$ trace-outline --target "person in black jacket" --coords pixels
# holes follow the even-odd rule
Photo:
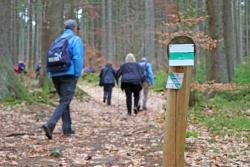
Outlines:
[[[103,88],[104,92],[103,102],[105,103],[107,99],[107,105],[111,105],[112,91],[113,86],[114,88],[115,82],[115,70],[113,68],[111,63],[107,63],[103,69],[101,71],[99,76],[100,80],[99,85],[105,87]]]
[[[121,65],[116,74],[116,78],[117,82],[121,75],[121,89],[124,90],[125,90],[126,96],[126,102],[127,106],[128,114],[131,115],[132,105],[132,93],[134,97],[134,113],[137,114],[139,110],[139,104],[138,106],[140,92],[142,88],[142,83],[144,82],[145,78],[144,71],[143,73],[143,68],[137,63],[136,62],[134,55],[131,53],[130,53],[126,56],[125,63]]]

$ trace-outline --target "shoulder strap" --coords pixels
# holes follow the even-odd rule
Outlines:
[[[69,40],[74,36],[76,35],[70,35],[65,37],[60,37],[60,39],[65,39]]]
[[[68,40],[70,39],[74,36],[76,35],[70,35],[64,38],[66,38]]]

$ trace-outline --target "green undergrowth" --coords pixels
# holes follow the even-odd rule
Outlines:
[[[49,79],[47,83],[41,88],[39,88],[38,84],[38,80],[33,78],[28,77],[23,74],[22,74],[18,76],[18,83],[19,81],[22,86],[22,89],[19,90],[21,95],[20,97],[12,96],[6,97],[6,98],[1,100],[1,103],[9,103],[7,104],[12,105],[19,104],[24,102],[28,105],[30,105],[36,103],[40,103],[51,104],[52,102],[52,98],[55,97],[55,89],[53,86],[51,81]]]
[[[46,85],[45,83],[43,87],[39,87],[38,80],[38,79],[28,77],[23,74],[21,74],[20,76],[19,74],[17,82],[22,85],[21,89],[17,89],[21,92],[17,93],[20,95],[18,97],[14,95],[13,96],[9,96],[0,100],[0,103],[5,103],[9,105],[14,105],[19,104],[24,102],[28,105],[35,104],[33,103],[53,104],[53,103],[58,97],[55,89],[51,80],[52,79],[47,78]],[[75,93],[75,97],[81,100],[87,99],[85,98],[89,96],[85,92],[78,87],[76,87]],[[92,76],[94,77],[94,74],[91,74],[90,81],[91,82],[93,81]]]
[[[250,108],[250,86],[246,87],[248,88],[233,91],[215,92],[209,95],[201,92],[197,93],[197,99],[195,105],[190,109],[189,114],[189,120],[195,123],[206,125],[210,131],[216,134],[225,135],[240,134],[249,133],[250,125],[250,118],[246,116],[245,112]]]
[[[248,58],[244,64],[237,65],[235,71],[235,76],[233,81],[238,84],[249,84],[250,82],[250,58]]]
[[[190,137],[194,138],[197,138],[199,136],[198,132],[194,131],[186,131],[186,138],[192,138]]]
[[[152,87],[152,90],[156,92],[160,92],[165,90],[166,88],[167,75],[165,71],[157,71],[155,74],[154,83]]]
[[[82,80],[85,82],[92,83],[90,84],[98,85],[99,81],[99,74],[97,73],[87,73],[89,74],[84,74],[81,79]]]

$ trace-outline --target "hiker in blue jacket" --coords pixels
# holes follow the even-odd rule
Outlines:
[[[121,75],[121,89],[126,91],[125,92],[126,96],[126,100],[128,115],[131,115],[132,105],[132,93],[134,97],[134,113],[137,114],[139,110],[139,98],[140,92],[142,88],[142,83],[144,82],[145,78],[142,67],[137,63],[136,62],[134,55],[131,53],[129,53],[126,57],[125,62],[126,63],[122,64],[116,74],[116,77],[117,83],[119,78]]]
[[[76,35],[77,33],[77,24],[75,20],[69,19],[64,22],[64,31],[59,38],[66,38],[70,37],[68,40],[68,52],[71,57],[70,62],[70,66],[63,71],[54,71],[49,74],[52,78],[53,83],[58,94],[60,99],[59,104],[55,109],[46,124],[42,126],[48,139],[52,139],[52,134],[57,122],[61,117],[63,122],[62,129],[64,134],[69,135],[75,133],[71,126],[70,103],[73,97],[74,91],[76,87],[77,81],[80,77],[84,62],[84,46],[82,41],[80,37]]]
[[[112,66],[112,64],[108,62],[105,66],[101,71],[99,76],[100,80],[99,85],[102,86],[103,86],[104,95],[103,100],[104,104],[107,100],[107,105],[111,105],[112,91],[113,88],[115,84],[115,71]]]
[[[147,110],[147,105],[148,97],[150,86],[152,86],[154,80],[154,76],[151,65],[148,61],[147,58],[143,57],[142,57],[140,61],[138,63],[143,69],[144,73],[146,77],[146,79],[143,83],[143,87],[140,95],[140,104],[143,104],[141,105],[143,110]]]

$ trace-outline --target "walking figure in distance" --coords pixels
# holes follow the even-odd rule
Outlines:
[[[138,61],[139,65],[143,68],[144,73],[146,77],[146,79],[143,83],[143,87],[141,92],[140,95],[140,103],[141,105],[143,110],[147,110],[147,102],[148,100],[149,90],[153,83],[154,79],[154,75],[153,73],[151,64],[148,62],[147,58],[144,57],[143,56],[139,62]]]
[[[50,56],[50,50],[52,56],[58,56],[58,53],[53,55],[54,50],[49,49],[48,58],[47,69],[51,77],[57,93],[59,96],[59,105],[55,109],[46,124],[42,126],[48,139],[52,139],[52,134],[57,122],[61,117],[62,121],[62,127],[63,133],[67,135],[74,134],[74,131],[71,126],[72,122],[71,123],[70,108],[70,103],[73,97],[74,91],[76,87],[77,81],[80,77],[84,62],[84,46],[82,41],[80,37],[76,35],[77,33],[77,24],[75,20],[69,19],[64,22],[64,31],[52,44],[57,43],[58,46],[61,40],[62,41],[68,40],[65,44],[65,53],[68,53],[68,55],[64,54],[59,54],[60,58],[54,58],[50,59],[49,54]],[[65,60],[59,59],[64,56],[67,56],[69,60],[68,59],[67,66],[63,64]],[[55,48],[57,47],[55,44]]]
[[[145,78],[142,67],[137,63],[136,64],[136,60],[133,54],[132,53],[128,53],[125,59],[125,63],[121,65],[116,74],[116,77],[117,83],[120,76],[121,76],[121,89],[124,90],[125,90],[126,98],[126,103],[127,107],[128,115],[131,115],[132,105],[132,94],[134,97],[134,113],[137,114],[139,110],[139,104],[138,106],[140,92],[142,88],[142,83],[144,82]]]
[[[107,62],[105,66],[101,71],[99,77],[100,78],[99,85],[103,87],[104,94],[103,99],[104,104],[107,100],[107,105],[111,105],[112,91],[112,90],[115,85],[115,71],[112,66],[112,64],[108,62],[108,64]]]

